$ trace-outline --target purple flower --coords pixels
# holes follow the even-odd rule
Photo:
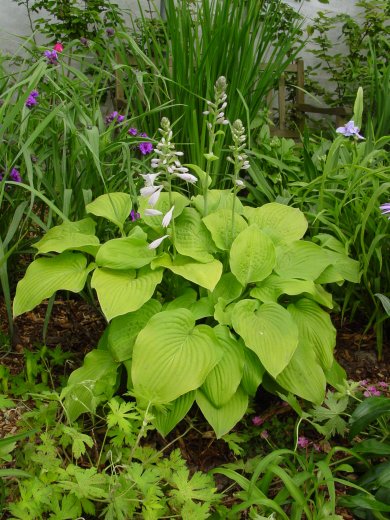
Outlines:
[[[252,418],[252,422],[254,426],[259,426],[263,424],[264,423],[264,419],[259,416],[256,416]]]
[[[301,436],[299,437],[298,438],[297,445],[301,448],[305,448],[309,445],[309,441],[306,437],[302,436]]]
[[[80,37],[80,43],[84,46],[88,46],[88,42],[89,43],[87,39],[88,38],[82,37]]]
[[[114,28],[110,27],[109,27],[107,28],[106,29],[106,34],[109,38],[110,37],[114,36],[115,32]]]
[[[269,432],[267,430],[263,430],[260,434],[261,438],[266,439],[270,438],[269,437]]]
[[[58,55],[56,50],[46,50],[45,52],[44,50],[44,55],[47,59],[49,64],[54,65],[56,65],[58,62]]]
[[[130,213],[130,217],[133,222],[139,219],[140,219],[140,215],[139,213],[134,211],[134,208]]]
[[[362,386],[366,386],[368,384],[368,380],[364,379],[364,380],[359,381],[359,385]]]
[[[379,381],[381,382],[378,382],[378,386],[380,386],[382,388],[387,389],[389,385],[387,385],[389,384],[383,381]]]
[[[138,130],[135,128],[133,127],[129,129],[128,132],[129,135],[136,136],[138,134]]]
[[[380,209],[383,215],[388,215],[389,220],[390,218],[390,202],[388,203],[386,203],[380,206]]]
[[[34,91],[31,91],[25,103],[25,105],[26,107],[31,109],[33,107],[38,104],[37,97],[39,96],[39,92],[36,90],[32,90]]]
[[[109,114],[106,118],[106,124],[109,124],[115,121],[115,122],[120,123],[124,121],[125,117],[117,112],[118,111],[113,111],[113,112]]]
[[[153,146],[151,142],[141,142],[139,145],[139,149],[143,155],[147,155],[153,152]]]
[[[364,137],[359,134],[359,128],[355,125],[353,120],[351,120],[343,126],[336,129],[336,132],[341,134],[347,137],[354,136],[355,136],[360,139],[364,139]]]
[[[12,168],[11,172],[10,173],[10,178],[15,182],[22,182],[22,179],[20,173],[16,168]]]

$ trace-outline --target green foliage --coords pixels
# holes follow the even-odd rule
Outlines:
[[[102,310],[110,324],[97,349],[87,355],[84,365],[72,374],[62,396],[69,419],[74,420],[84,412],[95,412],[100,404],[112,397],[117,388],[121,370],[126,369],[128,388],[136,397],[139,404],[157,412],[156,426],[165,434],[181,419],[195,400],[219,437],[227,433],[246,412],[249,396],[254,394],[265,371],[279,390],[294,393],[319,405],[325,396],[326,372],[332,367],[335,332],[328,314],[320,305],[332,308],[331,297],[317,281],[331,267],[338,273],[337,282],[345,276],[351,280],[357,277],[356,264],[343,253],[339,242],[337,254],[325,244],[302,240],[307,228],[307,221],[299,210],[279,203],[270,203],[258,208],[244,207],[237,197],[240,186],[238,176],[246,161],[235,152],[245,146],[245,130],[239,120],[232,125],[234,144],[231,148],[235,173],[233,190],[206,190],[207,182],[200,187],[200,193],[191,199],[182,194],[178,200],[173,195],[183,180],[197,181],[181,164],[171,139],[172,131],[168,119],[162,118],[161,137],[153,164],[159,168],[157,175],[146,175],[139,202],[140,219],[130,223],[124,219],[130,210],[130,198],[123,193],[113,193],[100,196],[86,207],[87,211],[114,224],[118,230],[102,240],[96,238],[94,225],[88,220],[72,223],[66,222],[49,231],[50,239],[44,238],[36,245],[39,253],[52,248],[51,256],[40,257],[33,261],[18,286],[14,303],[14,314],[18,315],[32,308],[44,297],[49,297],[60,289],[80,291],[87,278],[95,289]],[[230,232],[223,232],[224,219],[230,226]],[[61,251],[53,256],[58,243],[62,243]],[[176,201],[182,200],[175,215]],[[337,267],[339,263],[348,267],[342,270]],[[34,283],[43,278],[46,284]],[[166,191],[157,202],[164,186]],[[147,198],[152,210],[145,203]]]
[[[310,36],[309,42],[315,46],[311,51],[318,60],[315,66],[307,69],[307,75],[306,82],[310,91],[322,97],[327,104],[332,106],[339,105],[352,107],[358,87],[362,86],[365,93],[365,107],[366,118],[371,118],[378,136],[388,135],[390,130],[387,116],[389,112],[389,104],[387,98],[389,91],[389,66],[388,62],[389,44],[389,31],[388,18],[390,13],[388,1],[360,0],[355,5],[360,9],[357,15],[351,15],[343,13],[334,15],[326,11],[320,11],[308,28]],[[316,80],[319,69],[330,77],[330,87],[326,88]]]

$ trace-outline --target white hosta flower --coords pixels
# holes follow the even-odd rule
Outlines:
[[[157,190],[150,196],[148,200],[148,204],[152,207],[156,204],[159,198],[163,187],[161,186],[159,186]]]
[[[164,239],[170,236],[168,235],[164,235],[164,236],[155,240],[151,243],[148,245],[148,249],[152,249],[151,250],[155,249],[162,243]]]
[[[148,208],[150,209],[145,209],[144,214],[144,216],[161,216],[163,213],[161,211],[154,209]]]
[[[154,183],[160,174],[158,173],[154,173],[156,174],[141,174],[145,182],[145,187],[150,187],[154,186]]]
[[[162,186],[144,186],[146,187],[141,188],[140,192],[141,196],[146,197],[148,197],[154,194],[157,190],[161,190],[162,188]]]
[[[236,185],[240,187],[241,187],[245,186],[244,182],[240,179],[236,179],[235,182]]]
[[[166,228],[168,227],[173,215],[174,207],[176,206],[172,206],[172,207],[165,215],[162,221],[162,225],[165,229]]]
[[[197,182],[198,179],[193,175],[188,173],[176,173],[175,175],[181,179],[185,181],[193,184]]]

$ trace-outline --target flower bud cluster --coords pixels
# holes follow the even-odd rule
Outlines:
[[[235,172],[238,172],[240,170],[244,170],[249,169],[250,165],[247,154],[243,151],[246,147],[246,139],[245,128],[242,123],[242,121],[238,119],[233,124],[231,129],[232,131],[233,145],[229,146],[229,147],[234,157],[228,157],[227,160],[235,165]],[[241,185],[239,184],[236,182],[237,185]]]
[[[227,125],[230,122],[226,119],[224,111],[227,105],[227,96],[226,92],[227,86],[226,78],[222,76],[217,79],[214,88],[214,94],[215,102],[207,101],[208,109],[202,113],[205,115],[209,115],[211,114],[215,124]],[[210,131],[212,127],[212,122],[209,121],[207,125]]]
[[[179,157],[183,155],[183,152],[175,151],[175,146],[171,141],[173,135],[169,120],[165,117],[161,121],[161,127],[159,131],[162,137],[154,150],[158,157],[153,158],[151,162],[151,167],[159,170],[157,175],[165,174],[168,178],[172,176],[179,178],[187,182],[192,183],[197,182],[197,178],[194,175],[190,174],[188,169],[181,164]]]

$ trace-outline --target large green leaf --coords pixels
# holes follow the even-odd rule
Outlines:
[[[230,253],[230,263],[231,271],[243,286],[251,282],[263,281],[272,271],[275,265],[275,249],[272,240],[255,225],[251,225],[237,236],[232,245]]]
[[[102,195],[87,205],[86,210],[87,212],[97,216],[103,217],[117,225],[121,229],[123,229],[123,224],[129,217],[132,207],[131,197],[129,194],[120,192],[115,192]]]
[[[196,391],[196,401],[204,416],[215,432],[217,438],[220,438],[231,430],[235,425],[244,415],[248,407],[248,395],[239,387],[231,399],[223,406],[219,408],[215,407],[201,390]]]
[[[235,307],[235,303],[228,304],[228,303],[224,298],[220,297],[217,302],[214,306],[214,319],[221,325],[225,325],[231,327],[232,325],[232,316]]]
[[[345,279],[354,283],[359,283],[361,274],[361,270],[360,263],[356,260],[349,258],[344,254],[332,253],[327,252],[332,264],[323,271],[316,280],[316,283],[322,284],[329,283],[342,283]]]
[[[40,253],[56,252],[60,253],[67,250],[80,250],[88,252],[95,252],[99,244],[99,240],[95,235],[95,223],[90,217],[76,222],[66,221],[59,225],[49,229],[42,239],[33,245]]]
[[[209,373],[219,361],[222,355],[222,351],[219,342],[212,329],[205,325],[195,326],[195,321],[191,312],[186,309],[178,309],[171,311],[164,311],[153,316],[143,330],[139,333],[133,350],[132,377],[135,393],[154,403],[169,403],[184,394],[201,386]]]
[[[287,243],[301,239],[304,235],[308,226],[307,221],[303,213],[298,209],[274,202],[263,205],[258,208],[245,207],[244,213],[250,224],[256,224],[273,239],[276,244],[282,242]]]
[[[203,297],[198,300],[190,305],[189,309],[194,316],[195,320],[199,320],[203,318],[210,317],[214,315],[214,305],[209,297]]]
[[[265,370],[258,357],[251,349],[244,348],[245,361],[241,386],[246,393],[251,396],[255,396],[257,389],[261,383]]]
[[[74,292],[79,292],[84,288],[89,271],[95,267],[91,263],[87,268],[87,260],[85,256],[79,253],[64,252],[54,257],[48,258],[40,258],[32,262],[27,269],[24,278],[18,283],[15,297],[13,305],[13,312],[15,317],[32,309],[39,304],[45,299],[50,298],[57,290],[66,290]]]
[[[329,308],[333,308],[332,296],[320,286],[316,284],[311,280],[285,279],[276,274],[272,274],[261,282],[257,283],[255,288],[251,290],[250,295],[253,297],[258,299],[263,302],[276,302],[282,294],[293,295],[291,296],[303,294],[310,297],[317,302]]]
[[[222,250],[230,250],[232,244],[234,240],[239,234],[242,231],[248,227],[246,221],[238,214],[234,212],[234,226],[233,223],[233,210],[225,209],[223,210],[219,210],[203,218],[204,223],[211,234],[213,240],[217,247]]]
[[[219,298],[223,298],[225,302],[229,303],[233,301],[238,298],[241,294],[243,290],[242,286],[233,274],[229,272],[222,275],[218,283],[212,292],[211,296],[214,303],[218,302]]]
[[[161,232],[162,228],[162,218],[174,205],[173,219],[177,219],[181,214],[186,206],[190,205],[190,200],[180,193],[176,192],[168,193],[162,192],[156,204],[154,205],[153,209],[160,211],[163,215],[159,216],[145,216],[145,210],[149,208],[147,197],[139,197],[139,212],[143,221],[149,226],[158,232]]]
[[[138,334],[144,327],[152,316],[161,311],[161,304],[156,300],[152,299],[145,303],[141,308],[136,311],[119,316],[113,319],[108,327],[108,334],[107,339],[108,349],[116,362],[121,362],[131,358],[134,344]]]
[[[83,412],[95,413],[97,405],[111,398],[115,392],[117,387],[117,372],[119,364],[115,362],[113,358],[109,352],[101,350],[93,350],[86,355],[82,366],[71,373],[66,386],[61,393],[61,397],[64,401],[64,406],[70,421],[75,421]]]
[[[191,391],[179,397],[175,400],[167,405],[162,411],[160,408],[153,410],[153,417],[154,415],[153,423],[161,435],[165,437],[185,416],[190,409],[195,399],[196,391]]]
[[[91,285],[96,291],[102,310],[108,321],[117,316],[138,310],[141,307],[152,297],[156,287],[162,280],[163,270],[159,269],[152,271],[148,267],[144,267],[137,272],[134,270],[123,271],[104,268],[97,268],[93,274],[92,278]]]
[[[298,327],[300,341],[308,345],[314,352],[320,365],[325,369],[330,369],[333,363],[333,352],[336,342],[336,331],[331,321],[329,314],[322,309],[318,304],[311,300],[303,298],[288,306],[288,310]]]
[[[220,210],[227,209],[231,211],[234,205],[235,212],[239,214],[243,214],[243,206],[239,198],[234,195],[230,190],[209,190],[207,194],[207,209],[208,213],[212,213]],[[204,207],[204,198],[201,194],[193,198],[193,204],[199,213],[203,215]]]
[[[226,404],[236,392],[242,378],[244,363],[245,362],[243,345],[232,336],[228,328],[220,325],[213,329],[222,347],[223,354],[221,360],[208,375],[201,388],[204,393],[213,406],[218,408]]]
[[[167,268],[176,274],[201,286],[211,291],[214,289],[220,278],[222,273],[222,264],[218,260],[214,260],[208,263],[200,263],[190,258],[178,255],[173,259],[167,254],[157,258],[152,263],[152,268],[161,267]]]
[[[148,248],[147,236],[142,236],[133,235],[128,237],[109,240],[101,246],[96,256],[96,262],[98,266],[100,266],[112,269],[137,269],[146,265],[148,265],[155,256],[156,251]]]
[[[179,218],[175,220],[175,246],[178,252],[182,255],[187,256],[204,263],[210,262],[214,259],[211,253],[216,250],[209,232],[203,223],[199,214],[194,208],[185,208]]]
[[[275,271],[281,278],[288,279],[294,278],[315,281],[327,266],[331,264],[331,260],[329,258],[326,250],[311,242],[303,241],[298,241],[278,247],[277,252]]]
[[[309,401],[317,404],[321,404],[325,398],[326,380],[324,373],[318,362],[314,352],[309,343],[300,341],[289,363],[283,371],[277,376],[276,380],[279,385],[290,392]]]
[[[187,287],[184,292],[172,300],[164,304],[163,310],[173,310],[179,308],[188,308],[196,302],[197,297],[197,293],[193,288]]]
[[[291,316],[288,311],[281,306],[275,303],[269,303],[261,305],[257,301],[251,300],[242,300],[236,304],[232,316],[232,320],[234,329],[243,339],[247,347],[254,351],[257,355],[265,368],[273,377],[277,377],[289,363],[298,344],[298,329]]]

